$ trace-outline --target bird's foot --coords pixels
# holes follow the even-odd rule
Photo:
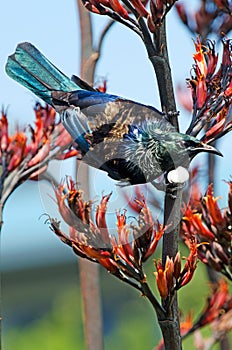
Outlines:
[[[157,190],[167,193],[170,198],[174,200],[178,198],[179,196],[180,191],[182,190],[185,185],[185,183],[171,183],[165,182],[165,180],[162,181],[164,182],[158,182],[160,183],[153,181],[151,182],[152,186],[154,186]]]
[[[173,121],[173,117],[178,118],[178,117],[180,113],[179,111],[175,112],[177,111],[170,111],[165,115],[167,116],[166,119],[172,124],[173,124],[172,119]]]
[[[178,183],[173,184],[169,183],[166,187],[166,193],[171,199],[176,200],[174,199],[180,198],[183,187],[184,189],[185,183],[181,183],[177,184]]]

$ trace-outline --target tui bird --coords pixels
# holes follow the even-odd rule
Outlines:
[[[56,111],[60,114],[62,123],[76,143],[84,162],[96,168],[106,171],[111,178],[131,185],[151,182],[164,173],[180,167],[188,168],[190,162],[194,156],[201,152],[209,152],[221,155],[221,153],[213,147],[200,141],[192,136],[177,132],[164,113],[159,112],[156,108],[132,101],[118,96],[97,91],[77,77],[68,78],[59,70],[36,48],[31,44],[26,42],[18,45],[14,54],[8,57],[6,71],[9,76],[30,90],[47,103],[54,107]]]

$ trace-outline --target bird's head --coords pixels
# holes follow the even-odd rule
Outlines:
[[[202,152],[212,153],[221,156],[223,156],[221,152],[214,147],[210,145],[196,139],[196,138],[191,137],[185,140],[184,141],[185,146],[190,158],[192,159],[194,157],[199,153]]]

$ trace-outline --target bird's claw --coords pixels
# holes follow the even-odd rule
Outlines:
[[[185,183],[179,183],[171,184],[169,183],[166,187],[166,193],[170,198],[174,200],[178,198],[179,198],[179,193],[181,192],[185,185]]]
[[[168,113],[167,111],[166,118],[171,124],[173,124],[172,119],[173,121],[173,117],[178,118],[180,114],[180,112],[178,111],[169,111]]]

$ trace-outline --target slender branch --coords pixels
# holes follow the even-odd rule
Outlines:
[[[180,325],[179,324],[179,314],[177,318],[176,315],[172,315],[169,317],[164,318],[166,319],[160,320],[159,318],[159,323],[163,336],[165,347],[165,349],[169,350],[181,350],[182,348],[182,343],[180,334],[179,329]],[[176,309],[177,305],[176,301],[175,300],[174,306]]]
[[[118,13],[108,11],[107,14],[107,15],[115,21],[116,21],[124,25],[133,31],[137,34],[142,38],[142,34],[139,28],[138,27],[136,22],[131,18],[130,20],[132,23],[129,22],[118,15],[116,14]]]
[[[80,74],[82,78],[90,84],[93,84],[94,80],[95,70],[96,72],[96,66],[101,54],[102,46],[105,37],[108,32],[112,26],[115,20],[110,20],[106,25],[101,34],[99,39],[98,44],[96,49],[93,48],[92,35],[92,29],[91,16],[89,12],[84,7],[81,0],[77,0],[79,14],[79,18],[81,33],[81,65],[80,63],[81,70]]]
[[[158,318],[160,321],[164,321],[166,318],[166,312],[165,310],[160,304],[155,296],[152,292],[150,288],[145,279],[141,281],[140,280],[141,285],[141,289],[144,295],[145,296],[146,296],[151,303],[155,310]]]
[[[121,272],[111,273],[111,274],[125,283],[129,284],[131,286],[141,292],[142,292],[142,290],[140,286],[135,282],[129,278],[120,271]]]
[[[140,24],[141,29],[143,34],[143,40],[146,47],[149,59],[151,60],[151,57],[155,56],[157,52],[157,50],[155,42],[152,41],[152,38],[149,32],[143,17],[139,17],[138,20]]]
[[[41,174],[39,179],[42,180],[44,180],[48,182],[56,187],[58,187],[60,182],[56,180],[56,179],[51,173],[46,170],[46,171]],[[63,190],[64,195],[66,192],[67,194],[67,190],[65,187]]]
[[[131,4],[128,0],[122,0],[122,1],[134,15],[137,19],[142,34],[141,37],[144,43],[147,50],[148,54],[149,57],[155,55],[156,50],[155,52],[154,44],[152,41],[152,40],[151,36],[149,32],[146,24],[143,17],[139,15],[139,14],[136,10]]]
[[[114,20],[109,20],[109,21],[103,29],[101,33],[97,47],[97,51],[99,54],[100,55],[102,49],[102,45],[106,35],[111,28],[115,22]]]

